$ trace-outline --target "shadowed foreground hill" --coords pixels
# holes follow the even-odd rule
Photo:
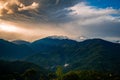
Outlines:
[[[25,62],[21,61],[13,61],[9,62],[11,61],[6,61],[0,60],[0,80],[14,80],[12,79],[20,80],[27,80],[24,78],[29,77],[30,78],[34,78],[34,80],[37,80],[41,78],[39,77],[44,77],[45,79],[43,80],[47,80],[47,76],[46,76],[48,73],[48,71],[40,67],[39,66],[32,63]]]

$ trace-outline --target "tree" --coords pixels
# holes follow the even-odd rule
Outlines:
[[[80,80],[78,74],[74,72],[70,72],[68,73],[65,75],[64,75],[62,80]]]
[[[58,80],[62,80],[63,76],[63,74],[62,70],[63,70],[61,66],[58,66],[56,71],[57,79]]]
[[[23,76],[25,80],[37,80],[37,71],[34,69],[30,69],[26,70],[22,76]]]
[[[56,74],[54,73],[49,73],[48,76],[49,79],[52,80],[57,78]]]

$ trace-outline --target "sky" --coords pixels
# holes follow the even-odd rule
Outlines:
[[[108,40],[120,40],[120,1],[118,0],[0,0],[0,38],[3,39],[12,41],[15,40],[21,40],[32,41],[43,38],[49,36],[66,36],[70,38],[71,39],[78,40],[92,38],[100,38]]]

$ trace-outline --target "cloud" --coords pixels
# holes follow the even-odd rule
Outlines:
[[[95,8],[97,7],[86,5],[88,4],[84,2],[80,2],[82,3],[76,4],[76,5],[69,8],[67,9],[72,11],[70,14],[70,15],[74,15],[82,17],[87,17],[100,16],[113,14],[117,14],[119,12],[111,7],[105,8],[106,9],[99,8]]]
[[[66,28],[67,29],[71,32],[69,33],[74,33],[76,35],[82,35],[92,37],[101,37],[99,38],[108,37],[120,37],[119,33],[120,31],[120,18],[119,13],[120,15],[120,10],[118,10],[111,8],[107,7],[109,8],[97,8],[93,6],[91,6],[87,4],[82,2],[83,3],[80,3],[66,9],[70,11],[68,14],[68,16],[72,19],[70,19],[71,21],[65,24]]]
[[[39,3],[35,2],[31,2],[33,3],[26,6],[26,4],[22,3],[25,1],[21,2],[20,0],[1,0],[0,3],[0,16],[2,16],[6,14],[11,14],[16,13],[20,11],[29,10],[27,11],[32,10],[37,10],[38,7],[39,9]]]
[[[39,3],[33,2],[31,5],[27,6],[23,5],[25,4],[20,4],[20,8],[18,8],[18,11],[31,10],[37,10],[38,7],[39,9]]]
[[[56,5],[60,3],[58,2],[61,0],[56,0],[56,4],[55,2]]]
[[[113,9],[112,7],[104,8],[97,8],[93,6],[90,6],[83,2],[82,3],[76,4],[76,5],[66,9],[72,11],[67,15],[71,17],[72,15],[73,17],[72,18],[76,20],[81,20],[85,21],[89,23],[89,20],[91,24],[92,22],[92,21],[96,23],[97,22],[96,19],[99,21],[103,21],[101,19],[105,17],[105,19],[109,19],[107,20],[112,19],[110,20],[118,19],[116,17],[112,16],[113,14],[116,15],[120,13],[120,10]],[[94,20],[96,21],[93,21]]]
[[[6,21],[8,22],[4,21],[1,21],[0,24],[0,38],[6,39],[11,41],[12,40],[21,40],[32,41],[42,38],[49,36],[56,35],[64,35],[64,34],[68,35],[66,31],[65,33],[61,28],[57,27],[56,26],[58,25],[50,24],[46,24],[42,23],[44,24],[40,23],[36,24],[32,23],[27,24],[22,22],[21,23],[17,23]]]
[[[0,9],[0,13],[1,17],[0,18],[6,20],[17,21],[21,21],[21,16],[23,20],[26,20],[24,16],[28,17],[26,18],[31,18],[26,21],[27,22],[53,22],[65,22],[62,20],[66,18],[61,18],[66,16],[66,13],[68,13],[67,10],[63,10],[66,8],[74,5],[78,2],[85,1],[83,0],[27,0],[29,1],[23,0],[4,0],[0,5],[2,8]],[[14,18],[17,20],[12,19]],[[5,8],[6,6],[7,8],[7,9]],[[7,2],[7,5],[4,4],[6,4]],[[4,8],[3,6],[4,5]],[[66,20],[67,22],[67,19]]]
[[[9,2],[9,7],[7,2],[6,5],[5,3],[3,7],[3,4],[2,4],[3,10],[0,10],[0,13],[2,13],[3,16],[0,17],[3,20],[12,22],[20,24],[18,25],[25,28],[27,27],[32,29],[30,30],[28,30],[29,34],[25,36],[23,35],[25,34],[20,35],[23,37],[18,37],[22,39],[22,38],[26,39],[31,40],[31,38],[37,39],[42,37],[54,35],[62,35],[67,36],[71,38],[73,38],[77,40],[86,38],[90,38],[94,37],[110,39],[112,38],[117,39],[120,37],[119,31],[120,33],[120,11],[119,9],[115,9],[111,7],[104,8],[100,8],[87,4],[89,3],[83,2],[86,0],[30,0],[26,2],[26,0],[7,0],[5,1]],[[35,32],[34,36],[31,37],[30,34],[31,32]],[[26,24],[26,26],[20,25],[21,24]],[[8,8],[4,8],[5,5]],[[3,15],[4,12],[5,15]],[[15,37],[11,38],[14,39],[14,38]],[[9,11],[9,15],[8,13]]]

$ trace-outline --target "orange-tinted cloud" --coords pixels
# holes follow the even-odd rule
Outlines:
[[[27,10],[37,10],[35,9],[39,8],[39,3],[35,2],[34,2],[31,4],[26,6],[26,5],[18,0],[0,0],[0,16],[2,16],[6,14],[12,14],[16,12]]]

